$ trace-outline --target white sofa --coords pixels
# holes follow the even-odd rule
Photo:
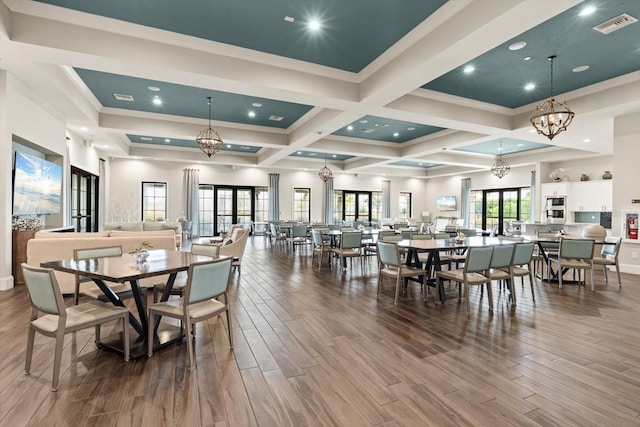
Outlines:
[[[172,229],[153,232],[131,232],[123,231],[80,233],[61,233],[37,232],[34,238],[27,242],[27,264],[39,267],[41,262],[73,258],[74,249],[94,248],[112,246],[122,246],[123,253],[127,253],[132,250],[144,240],[149,241],[155,249],[164,249],[175,250],[175,234]],[[55,271],[55,274],[63,294],[73,294],[75,290],[75,278],[72,274]],[[158,276],[140,280],[141,284],[147,286],[166,281],[169,276]],[[94,286],[90,282],[81,286]]]
[[[178,221],[152,222],[148,221],[138,221],[136,222],[104,222],[102,229],[104,231],[116,231],[131,232],[154,231],[173,230],[175,234],[176,245],[177,249],[181,247],[182,239],[182,223]]]

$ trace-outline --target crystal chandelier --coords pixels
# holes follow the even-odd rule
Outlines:
[[[491,168],[491,173],[496,176],[500,179],[505,176],[510,172],[510,167],[508,163],[502,159],[502,142],[500,142],[499,154],[495,162]]]
[[[566,129],[572,121],[575,115],[570,109],[567,104],[556,101],[553,97],[553,60],[557,56],[553,55],[548,58],[551,62],[551,81],[550,98],[536,109],[529,120],[538,133],[544,135],[551,140],[558,134]]]
[[[223,145],[223,141],[217,131],[213,130],[211,126],[211,103],[212,97],[207,97],[208,100],[209,114],[208,116],[209,122],[208,128],[201,131],[196,138],[196,142],[202,152],[206,154],[209,158],[216,153],[220,151],[221,146]]]
[[[319,173],[318,174],[321,180],[325,182],[328,180],[333,178],[333,176],[332,172],[326,165],[326,152],[324,156],[325,163],[324,167],[320,169]]]

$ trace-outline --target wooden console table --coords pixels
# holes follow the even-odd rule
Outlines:
[[[34,237],[36,231],[12,231],[12,274],[14,278],[14,284],[17,285],[25,283],[22,271],[21,264],[27,261],[27,242]]]

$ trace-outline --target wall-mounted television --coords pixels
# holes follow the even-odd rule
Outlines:
[[[62,167],[55,163],[16,151],[13,187],[13,215],[33,215],[59,213],[61,209]]]
[[[456,196],[438,196],[436,200],[436,206],[439,211],[453,211],[457,210],[457,203]]]

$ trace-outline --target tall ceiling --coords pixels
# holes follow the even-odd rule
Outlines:
[[[500,149],[511,166],[612,154],[613,145],[613,118],[640,110],[640,21],[640,0],[406,0],[391,2],[320,0],[167,1],[93,0],[3,0],[0,6],[0,67],[14,74],[47,109],[107,156],[285,169],[321,168],[326,161],[335,172],[431,177],[489,169]],[[577,114],[569,129],[551,141],[533,131],[528,119],[534,109],[551,95],[568,103]],[[225,141],[224,150],[209,159],[196,148],[195,137],[208,123],[207,97],[212,97],[211,123]],[[623,14],[630,16],[618,22],[633,22],[606,35],[592,28]],[[554,55],[552,88],[550,55]]]

